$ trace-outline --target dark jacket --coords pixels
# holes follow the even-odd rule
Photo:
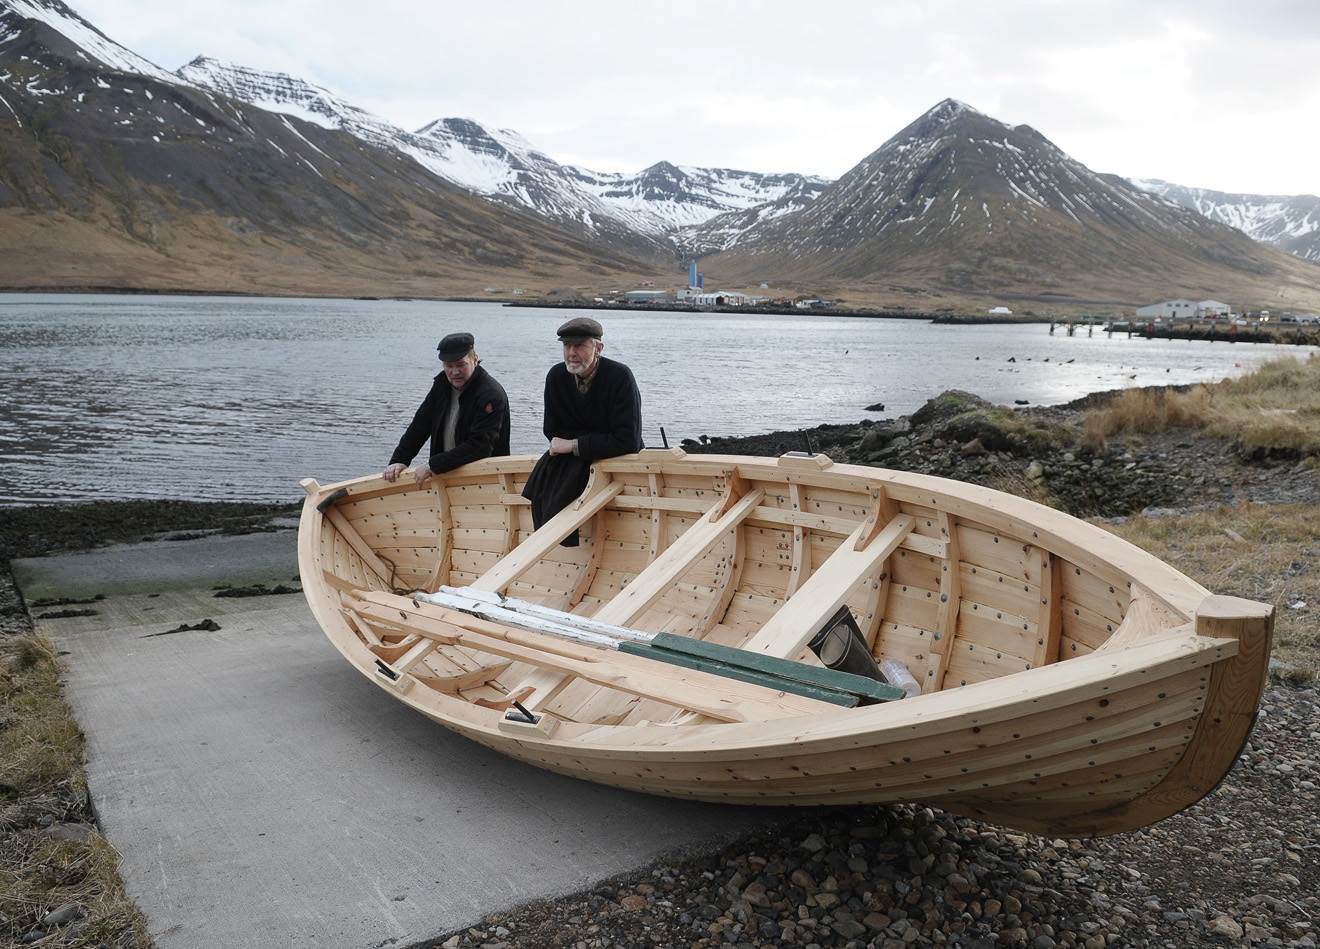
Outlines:
[[[390,463],[409,464],[425,442],[430,439],[430,454],[427,463],[432,472],[443,473],[480,458],[510,455],[510,415],[506,393],[500,384],[479,364],[459,394],[459,410],[453,450],[443,451],[443,430],[451,399],[455,391],[443,372],[435,377],[430,391],[420,406],[390,459]]]
[[[522,494],[531,501],[534,527],[538,528],[579,496],[587,483],[590,465],[596,461],[642,450],[640,394],[631,370],[625,365],[602,356],[588,392],[584,394],[578,391],[575,378],[562,363],[557,364],[546,374],[543,430],[547,440],[556,437],[578,440],[577,455],[542,455],[528,479]],[[575,534],[565,541],[566,546],[576,545]]]

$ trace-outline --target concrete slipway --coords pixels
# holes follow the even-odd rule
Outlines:
[[[395,701],[347,665],[324,637],[299,594],[215,599],[216,584],[291,583],[296,573],[295,534],[285,532],[125,546],[14,563],[14,572],[26,599],[104,594],[93,616],[36,621],[67,652],[66,694],[88,739],[88,782],[103,831],[120,853],[127,890],[146,916],[159,947],[404,947],[473,923],[483,915],[529,900],[566,893],[650,862],[668,851],[705,848],[765,821],[771,812],[673,801],[599,787],[529,768],[455,736]],[[209,617],[221,630],[155,634]]]

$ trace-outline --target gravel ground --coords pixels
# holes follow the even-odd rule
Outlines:
[[[1315,819],[1320,748],[1319,694],[1313,689],[1273,688],[1265,698],[1254,734],[1229,777],[1200,804],[1149,829],[1097,840],[1053,840],[1015,833],[930,809],[910,806],[831,809],[792,816],[711,856],[660,864],[561,900],[527,905],[430,944],[445,947],[731,947],[816,946],[898,948],[909,946],[1134,947],[1282,946],[1312,949],[1320,906]]]

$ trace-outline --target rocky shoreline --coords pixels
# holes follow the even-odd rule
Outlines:
[[[989,486],[1043,501],[1077,516],[1123,517],[1144,511],[1179,510],[1233,503],[1320,503],[1320,483],[1310,462],[1292,453],[1243,453],[1232,442],[1182,430],[1110,440],[1103,446],[1088,445],[1083,435],[1086,412],[1104,405],[1119,392],[1094,394],[1060,406],[1011,408],[996,406],[972,394],[953,390],[935,397],[910,416],[745,437],[682,439],[682,446],[691,453],[773,455],[809,447],[837,461],[920,472]]]

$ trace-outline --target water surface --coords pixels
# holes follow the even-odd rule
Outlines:
[[[381,469],[439,367],[434,349],[440,336],[463,329],[475,333],[484,364],[508,390],[513,414],[512,450],[542,451],[541,398],[545,372],[560,355],[554,328],[578,313],[600,318],[606,327],[606,354],[630,364],[640,382],[646,443],[658,446],[663,425],[673,445],[685,436],[746,434],[906,414],[945,388],[964,388],[997,402],[1055,403],[1122,386],[1218,380],[1282,355],[1300,355],[1299,347],[1054,335],[1044,325],[938,326],[924,322],[810,315],[776,316],[510,308],[482,303],[144,296],[0,294],[0,504],[107,498],[297,499],[299,478],[313,476],[324,483]],[[886,405],[884,414],[863,411],[875,401]]]

